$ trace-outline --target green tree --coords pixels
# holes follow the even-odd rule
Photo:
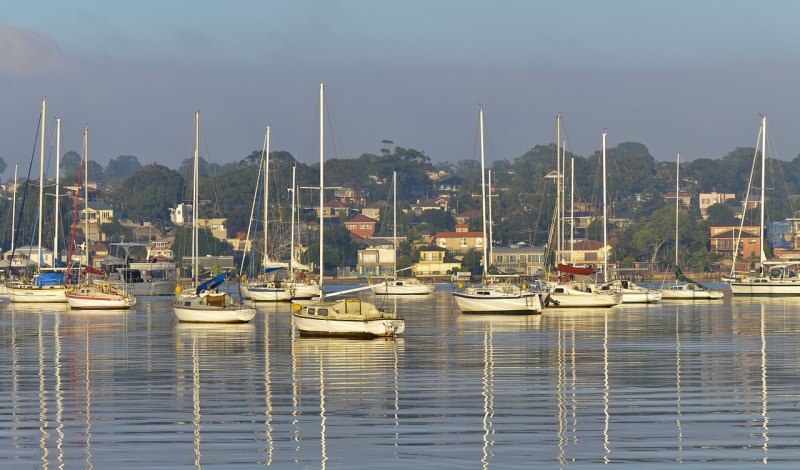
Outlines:
[[[357,247],[353,242],[348,231],[343,226],[339,225],[328,227],[326,223],[325,233],[324,262],[325,271],[329,271],[338,267],[355,266],[357,259]],[[308,249],[301,255],[301,261],[305,264],[318,263],[319,245],[319,240],[309,245]]]
[[[65,184],[73,184],[77,182],[78,176],[81,166],[81,157],[76,151],[67,151],[62,157],[60,162],[61,172],[61,176]]]
[[[209,255],[214,256],[224,256],[233,254],[233,247],[224,240],[220,240],[214,237],[209,229],[203,228],[198,228],[198,255],[201,256]],[[177,258],[182,258],[191,257],[192,249],[192,229],[188,227],[179,227],[175,232],[175,239],[173,243],[173,252]]]
[[[728,204],[720,203],[715,203],[707,208],[708,223],[711,225],[727,225],[734,217],[734,213],[732,209]]]
[[[462,268],[470,272],[473,276],[482,275],[483,269],[481,262],[483,256],[482,252],[480,252],[474,249],[471,249],[465,253],[462,259]]]
[[[455,221],[451,213],[447,211],[435,209],[430,209],[422,212],[419,218],[421,222],[429,224],[433,232],[445,231],[449,231],[453,230]]]
[[[100,227],[101,233],[109,240],[118,240],[122,237],[127,240],[134,240],[133,231],[129,228],[124,226],[117,221],[114,221],[109,223],[102,223]]]
[[[105,177],[107,181],[119,180],[133,175],[136,171],[140,170],[142,166],[137,157],[128,155],[121,155],[116,158],[110,160],[105,169]]]
[[[116,208],[122,211],[125,217],[133,219],[146,219],[169,220],[169,208],[177,204],[181,199],[182,190],[184,183],[180,175],[173,170],[158,164],[151,164],[145,166],[123,182],[113,195],[114,204]]]

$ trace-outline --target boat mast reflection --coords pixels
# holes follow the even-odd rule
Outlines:
[[[610,414],[609,411],[609,370],[608,337],[608,313],[604,311],[604,327],[603,350],[603,402],[604,418],[603,441],[605,453],[604,458],[604,463],[609,464],[610,462],[611,449],[609,435]]]
[[[678,456],[677,461],[683,464],[683,455],[684,451],[683,444],[683,432],[682,417],[683,413],[681,399],[682,401],[682,391],[681,376],[682,372],[681,365],[681,353],[680,320],[680,308],[675,305],[675,325],[676,347],[676,421],[678,445]]]
[[[494,430],[492,421],[494,417],[494,361],[493,338],[493,331],[492,322],[487,322],[483,340],[484,350],[484,357],[483,384],[482,395],[484,399],[483,433],[482,464],[483,470],[488,469],[490,461],[494,455],[491,449],[494,444]]]
[[[762,425],[763,451],[764,453],[762,461],[765,466],[768,462],[769,424],[768,410],[767,357],[766,326],[765,304],[761,302],[760,315],[761,367],[762,415],[763,424]]]

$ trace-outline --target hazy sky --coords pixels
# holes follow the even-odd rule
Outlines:
[[[643,142],[657,159],[721,157],[735,148],[755,145],[760,112],[768,116],[775,157],[791,159],[800,152],[800,27],[800,1],[657,1],[627,0],[543,1],[398,0],[174,1],[24,1],[2,2],[0,15],[0,154],[10,166],[2,177],[8,178],[16,161],[26,167],[32,153],[41,98],[47,96],[49,117],[63,117],[63,149],[79,150],[83,125],[90,127],[90,158],[103,164],[120,155],[136,155],[142,163],[161,162],[174,167],[193,150],[193,111],[200,108],[208,159],[219,164],[240,159],[262,146],[265,125],[272,125],[274,149],[288,150],[307,163],[317,159],[318,85],[325,82],[334,142],[326,144],[330,157],[349,157],[378,152],[384,138],[425,152],[435,161],[456,161],[475,157],[478,104],[486,108],[487,160],[514,159],[535,145],[553,143],[555,115],[562,113],[570,148],[584,157],[599,149],[602,130],[607,128],[609,145],[627,141]]]

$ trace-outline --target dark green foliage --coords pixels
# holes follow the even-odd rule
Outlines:
[[[468,271],[473,275],[480,275],[484,272],[481,263],[483,256],[482,252],[478,252],[477,250],[471,249],[466,253],[465,253],[462,259],[462,269]]]
[[[113,195],[115,208],[123,213],[124,217],[131,219],[162,220],[169,220],[169,208],[174,207],[181,199],[184,182],[180,175],[173,170],[158,164],[151,164],[144,167],[123,182]]]
[[[233,251],[232,246],[225,241],[220,240],[214,237],[209,229],[201,228],[198,231],[198,256],[203,256],[207,255],[216,256],[232,255]],[[178,227],[175,232],[175,240],[173,244],[173,252],[176,258],[191,257],[192,249],[192,229],[188,227]]]
[[[330,226],[326,225],[324,233],[325,237],[324,257],[325,271],[329,271],[338,267],[349,266],[354,266],[357,262],[357,252],[358,248],[352,241],[349,233],[342,225]],[[319,244],[317,236],[317,241],[310,244],[308,248],[301,257],[301,262],[308,264],[318,264],[319,260]]]
[[[734,210],[727,204],[716,203],[707,208],[708,221],[709,225],[728,225],[734,217]]]
[[[105,179],[109,182],[126,178],[133,175],[136,171],[140,170],[142,166],[139,162],[137,156],[121,155],[114,159],[111,159],[105,169]]]

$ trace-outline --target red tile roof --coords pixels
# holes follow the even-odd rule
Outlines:
[[[362,214],[358,214],[352,218],[347,221],[349,224],[349,222],[370,223],[378,223],[378,221]]]

